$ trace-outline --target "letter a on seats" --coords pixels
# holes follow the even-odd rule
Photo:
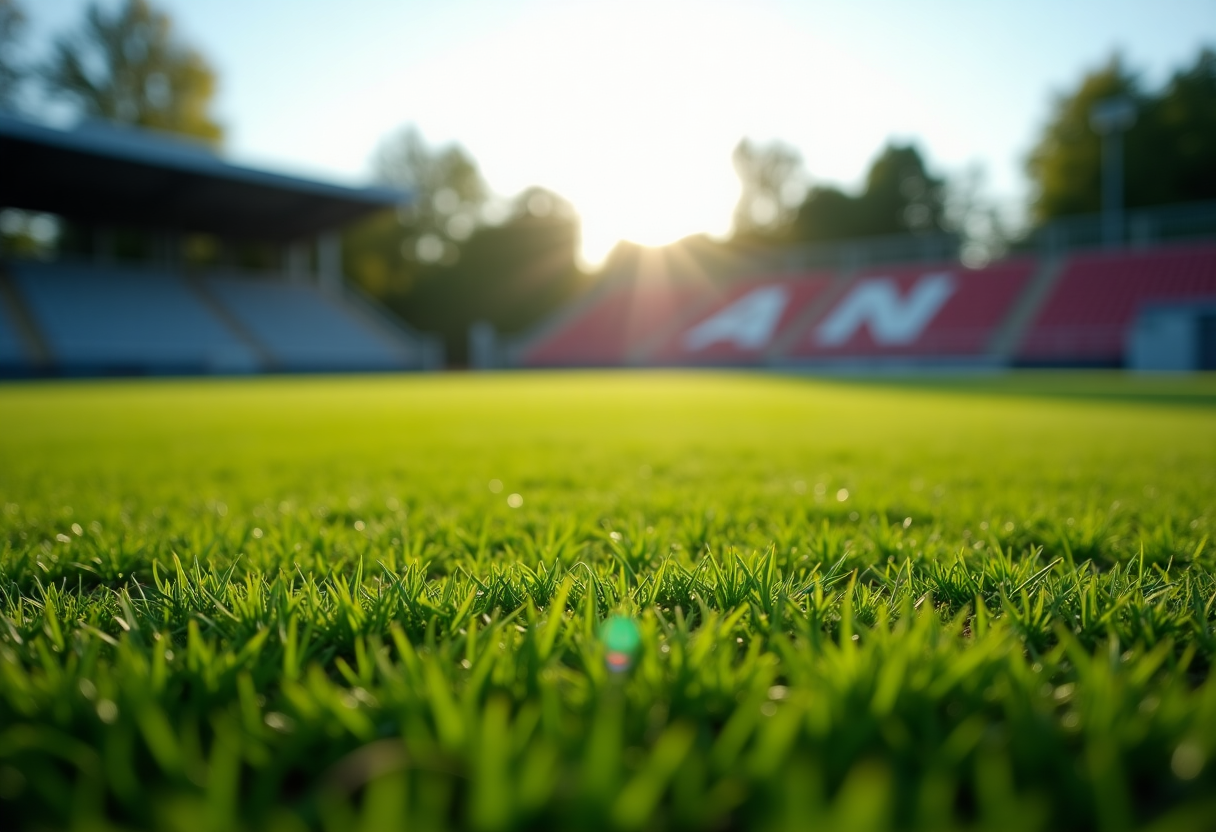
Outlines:
[[[767,345],[788,301],[787,290],[781,286],[769,286],[754,290],[719,312],[688,331],[684,338],[684,346],[691,351],[696,351],[718,342],[731,342],[743,349],[758,349]]]
[[[849,341],[863,324],[868,324],[874,342],[879,345],[904,345],[915,341],[956,289],[951,274],[940,273],[925,275],[919,280],[904,299],[900,297],[898,286],[892,278],[882,277],[862,281],[836,308],[832,314],[817,328],[816,341],[823,346],[839,346]]]

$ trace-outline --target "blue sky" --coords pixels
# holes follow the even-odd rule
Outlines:
[[[1117,51],[1156,84],[1206,44],[1216,46],[1216,0],[963,2],[959,0],[816,2],[673,0],[591,2],[540,0],[413,0],[158,0],[176,23],[178,34],[206,54],[221,78],[217,112],[227,129],[226,152],[240,160],[343,179],[366,179],[375,145],[400,126],[413,122],[432,141],[458,140],[475,156],[493,188],[507,195],[531,184],[546,185],[571,199],[584,218],[590,257],[622,236],[653,244],[698,230],[726,231],[737,190],[729,155],[738,138],[781,139],[800,149],[812,180],[855,186],[885,140],[915,140],[938,170],[948,174],[981,164],[991,194],[1015,206],[1025,197],[1022,162],[1049,113],[1052,98]],[[78,0],[25,0],[35,50],[78,20],[86,4]]]

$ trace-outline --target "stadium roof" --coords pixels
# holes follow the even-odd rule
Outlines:
[[[281,241],[306,238],[378,209],[401,204],[409,199],[407,192],[381,187],[354,188],[290,176],[227,163],[209,148],[185,138],[90,121],[68,131],[0,114],[0,158],[4,167],[0,180],[0,206],[48,212],[85,222],[215,234],[219,236]]]

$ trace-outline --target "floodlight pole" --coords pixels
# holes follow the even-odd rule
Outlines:
[[[1117,245],[1123,235],[1123,133],[1119,131],[1111,131],[1102,136],[1103,179],[1102,190],[1104,240],[1108,246]]]
[[[1123,135],[1135,122],[1136,115],[1134,103],[1126,97],[1116,97],[1102,100],[1095,104],[1090,115],[1090,125],[1102,138],[1102,177],[1101,192],[1103,240],[1107,247],[1114,247],[1120,244],[1124,236],[1124,186]]]

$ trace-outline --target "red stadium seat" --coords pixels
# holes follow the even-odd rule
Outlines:
[[[629,363],[633,351],[650,339],[660,336],[664,327],[680,320],[681,316],[691,314],[712,297],[710,286],[688,284],[646,284],[639,281],[609,289],[563,321],[559,321],[555,329],[541,336],[523,351],[519,361],[526,366],[609,366]]]
[[[797,339],[787,353],[787,358],[814,358],[892,356],[959,357],[983,355],[1033,271],[1034,260],[1019,258],[972,272],[955,266],[929,267],[924,266],[871,269],[851,281],[849,289]]]
[[[1019,362],[1033,364],[1118,364],[1123,362],[1126,338],[1139,308],[1146,303],[1216,298],[1216,246],[1205,245],[1137,252],[1107,252],[1070,256],[1059,280],[1022,340],[1017,356]]]

